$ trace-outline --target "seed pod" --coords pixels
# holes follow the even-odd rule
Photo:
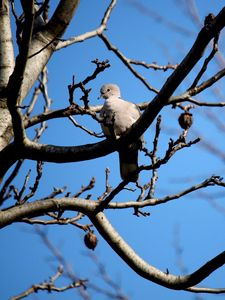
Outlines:
[[[186,130],[190,128],[191,127],[193,122],[193,118],[191,113],[186,111],[186,112],[183,113],[179,116],[178,121],[181,127],[182,128]]]
[[[84,238],[84,242],[87,248],[94,250],[97,245],[98,241],[96,235],[92,232],[94,231],[90,231],[86,234],[85,234]]]

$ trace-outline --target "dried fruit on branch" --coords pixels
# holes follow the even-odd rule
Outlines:
[[[98,241],[97,237],[96,236],[93,232],[94,231],[90,231],[86,234],[85,234],[84,238],[84,242],[87,248],[94,250],[97,245]]]
[[[190,128],[192,126],[193,122],[193,117],[191,113],[189,112],[185,112],[183,113],[179,116],[178,121],[181,127],[182,128],[186,130]]]

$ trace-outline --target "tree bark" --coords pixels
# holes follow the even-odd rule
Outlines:
[[[8,0],[2,0],[0,3],[0,26],[1,30],[0,39],[0,151],[8,144],[12,137],[12,127],[11,116],[7,108],[6,100],[6,88],[8,83],[9,77],[12,74],[14,66],[14,53],[10,20],[10,15],[9,17],[10,9],[10,5]]]
[[[65,31],[70,22],[79,3],[79,0],[74,1],[70,0],[61,0],[56,10],[48,24],[35,33],[32,37],[30,45],[29,54],[25,69],[24,76],[20,92],[20,98],[18,102],[20,105],[27,95],[41,72],[51,57],[60,38]],[[1,70],[0,81],[0,93],[5,97],[1,97],[2,101],[0,101],[0,151],[8,145],[13,136],[11,118],[6,105],[6,89],[9,78],[13,71],[14,65],[14,59],[10,24],[9,9],[9,0],[3,0],[0,15],[0,27],[3,29],[0,36],[0,66]]]

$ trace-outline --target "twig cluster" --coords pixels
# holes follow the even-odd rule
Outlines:
[[[83,286],[85,282],[85,280],[83,281],[79,280],[75,282],[73,282],[67,285],[60,287],[59,287],[55,285],[55,281],[60,277],[62,276],[63,272],[63,268],[60,266],[57,271],[55,275],[51,276],[50,279],[39,284],[35,284],[30,287],[30,288],[16,296],[12,297],[11,300],[18,300],[26,297],[34,293],[37,293],[41,291],[45,291],[49,293],[58,292],[62,292],[66,291],[70,289],[77,288]]]

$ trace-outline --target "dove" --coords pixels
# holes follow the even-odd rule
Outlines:
[[[115,84],[110,83],[102,86],[100,90],[100,98],[103,98],[105,101],[102,108],[100,112],[100,118],[102,119],[101,126],[104,133],[106,137],[112,140],[117,139],[124,135],[128,130],[137,120],[141,115],[141,113],[137,105],[129,101],[122,99],[119,86]],[[133,141],[131,144],[123,146],[119,150],[120,174],[122,179],[131,182],[136,182],[138,179],[138,151],[142,146],[143,137],[140,137],[137,141]]]

